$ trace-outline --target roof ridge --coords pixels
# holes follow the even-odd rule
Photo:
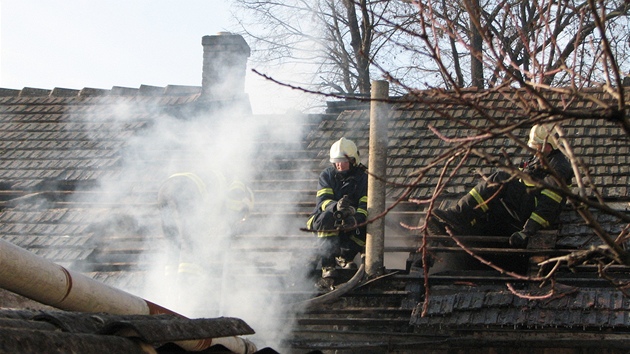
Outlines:
[[[156,86],[146,85],[144,84],[137,88],[118,86],[114,86],[110,89],[105,89],[86,87],[79,89],[73,89],[58,87],[52,89],[46,89],[30,87],[25,87],[21,89],[0,88],[0,97],[20,97],[24,98],[41,97],[61,97],[65,98],[74,97],[116,96],[184,96],[197,94],[201,92],[201,86],[179,85]]]

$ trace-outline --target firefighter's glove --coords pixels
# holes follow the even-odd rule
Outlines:
[[[342,228],[345,229],[352,229],[356,228],[357,224],[358,224],[355,217],[353,216],[349,216],[345,218],[342,223]]]
[[[527,245],[530,234],[524,231],[519,231],[512,234],[509,239],[509,243],[512,247],[519,248],[525,248]]]
[[[356,211],[354,207],[351,205],[351,201],[347,195],[344,195],[337,203],[337,211],[341,212],[344,216],[344,220],[347,216],[350,216],[354,215]]]

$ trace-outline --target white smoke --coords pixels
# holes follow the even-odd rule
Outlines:
[[[108,106],[108,127],[117,127],[105,135],[119,137],[122,154],[119,161],[121,177],[101,179],[97,193],[101,203],[115,205],[132,202],[124,209],[116,208],[117,218],[112,218],[120,225],[120,215],[133,220],[125,225],[144,232],[146,253],[136,257],[135,261],[151,266],[142,277],[143,287],[127,282],[111,284],[190,318],[224,316],[241,318],[257,332],[251,339],[260,347],[277,347],[290,325],[286,320],[287,300],[280,296],[289,285],[298,291],[313,290],[313,286],[304,281],[304,269],[295,264],[296,256],[291,252],[263,252],[261,248],[287,246],[273,241],[273,236],[299,235],[306,221],[298,217],[251,217],[244,225],[245,233],[270,236],[265,240],[251,237],[230,238],[224,229],[196,230],[195,237],[202,238],[196,243],[207,248],[201,252],[208,256],[207,278],[201,286],[178,289],[174,283],[165,280],[164,269],[167,245],[164,241],[158,212],[146,212],[146,208],[134,208],[133,203],[156,204],[159,185],[171,174],[181,172],[193,172],[203,176],[212,170],[219,170],[229,178],[234,177],[250,183],[252,187],[264,169],[282,169],[271,165],[274,161],[286,159],[291,152],[283,150],[282,146],[300,145],[303,136],[301,116],[253,116],[230,112],[209,113],[190,111],[164,112],[155,107],[152,121],[147,123],[137,119],[136,105],[120,103],[112,107],[111,102]],[[294,205],[298,198],[294,186],[275,185],[274,202],[280,205]],[[272,207],[264,204],[265,198],[258,198],[253,212],[266,212]],[[308,178],[300,168],[282,173],[297,175],[292,178],[286,175],[287,180]],[[219,213],[208,214],[212,225],[221,224],[225,216]],[[260,149],[261,142],[271,142],[279,147],[268,152]],[[104,132],[93,131],[93,139],[99,140]],[[129,132],[141,125],[142,129],[133,135]],[[310,257],[307,250],[300,258]]]

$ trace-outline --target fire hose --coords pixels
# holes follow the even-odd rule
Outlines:
[[[354,275],[346,282],[338,286],[333,290],[313,298],[292,304],[296,308],[302,307],[317,306],[337,299],[351,291],[357,289],[366,285],[382,279],[399,273],[399,271],[394,271],[372,278],[365,277],[365,268],[364,257],[361,257],[362,262]]]

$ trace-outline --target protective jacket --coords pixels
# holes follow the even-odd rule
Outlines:
[[[459,216],[455,218],[461,222],[455,226],[458,234],[479,235],[508,235],[521,230],[532,235],[540,229],[549,227],[558,217],[565,203],[565,198],[551,189],[537,187],[525,180],[518,179],[506,172],[501,171],[494,173],[471,189],[467,195],[460,199],[452,211]],[[560,186],[553,173],[562,181],[570,186],[572,175],[571,164],[559,150],[552,150],[546,157],[547,165],[537,157],[533,157],[522,166],[522,171],[528,174],[535,181],[542,182],[551,186]]]
[[[364,170],[358,167],[352,167],[349,171],[338,172],[333,165],[323,170],[319,177],[318,188],[316,198],[316,208],[310,216],[307,222],[307,229],[317,231],[317,237],[330,237],[339,236],[344,234],[360,246],[364,246],[366,230],[365,226],[360,227],[352,230],[342,231],[336,231],[339,226],[334,214],[336,210],[337,203],[343,196],[347,195],[356,212],[354,216],[358,225],[367,221],[367,175]]]
[[[533,233],[542,228],[549,227],[551,223],[555,221],[559,215],[566,201],[563,196],[549,189],[537,189],[534,185],[530,184],[526,181],[522,181],[527,188],[529,194],[532,194],[534,199],[531,212],[525,223],[523,229],[529,232]],[[536,156],[529,160],[522,170],[536,180],[552,186],[560,187],[560,185],[554,176],[554,171],[565,185],[571,185],[572,175],[572,169],[569,162],[560,150],[552,150],[546,158],[548,162],[548,167]]]

